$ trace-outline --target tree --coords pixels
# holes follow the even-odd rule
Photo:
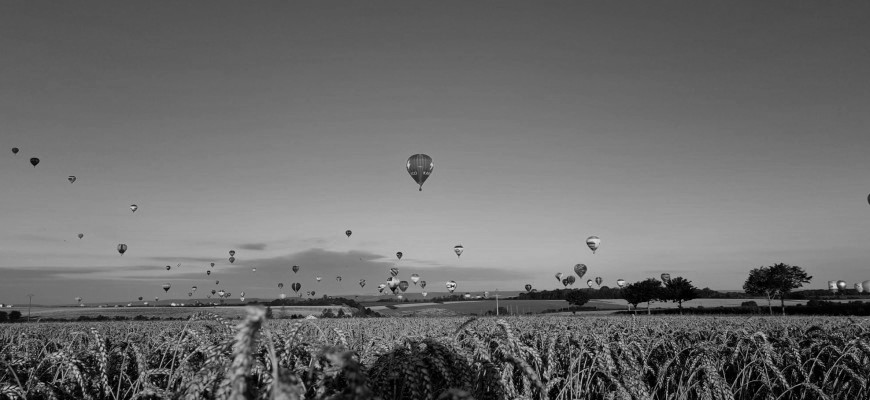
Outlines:
[[[11,311],[9,315],[9,321],[14,322],[15,322],[21,319],[22,315],[21,312],[16,310],[17,311]]]
[[[566,292],[563,298],[570,304],[579,307],[585,305],[589,300],[589,296],[583,291],[579,289],[574,289]]]
[[[649,315],[650,313],[650,308],[649,308],[651,301],[663,298],[661,282],[653,278],[648,279],[640,282],[636,282],[628,285],[622,289],[622,296],[628,303],[633,305],[636,313],[636,309],[638,304],[646,302],[648,304],[647,309]]]
[[[801,267],[778,263],[772,266],[761,267],[751,270],[749,276],[745,282],[743,288],[746,293],[754,295],[763,295],[767,298],[771,315],[773,314],[772,310],[771,299],[778,295],[781,301],[782,315],[785,315],[785,307],[784,302],[785,296],[794,289],[802,287],[802,284],[809,283],[812,277],[807,275]]]
[[[681,277],[676,277],[666,282],[662,294],[662,298],[667,301],[676,302],[678,305],[679,312],[682,316],[682,303],[685,301],[690,301],[698,297],[697,289],[693,286],[691,282]]]

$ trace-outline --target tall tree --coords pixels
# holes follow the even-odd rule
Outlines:
[[[583,291],[579,289],[572,289],[567,291],[564,295],[564,299],[571,305],[579,307],[585,305],[589,300],[589,296]]]
[[[622,289],[622,296],[628,303],[633,305],[636,313],[637,305],[641,303],[647,303],[648,316],[650,313],[650,303],[655,300],[660,300],[663,296],[661,282],[653,278],[648,279],[643,281],[633,283],[628,285]]]
[[[751,270],[749,276],[744,284],[744,291],[749,294],[756,295],[763,295],[767,297],[771,316],[772,310],[771,299],[779,295],[781,301],[782,315],[785,315],[784,299],[793,289],[800,288],[805,283],[809,283],[812,278],[799,266],[793,266],[782,263],[778,263],[772,266],[761,267]]]
[[[676,277],[665,283],[665,286],[662,292],[663,299],[669,301],[678,303],[679,312],[682,316],[682,303],[685,301],[690,301],[698,297],[698,292],[691,282],[681,277]]]

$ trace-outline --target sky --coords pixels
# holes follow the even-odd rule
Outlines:
[[[750,269],[782,262],[803,267],[813,278],[810,288],[825,288],[827,280],[870,280],[870,156],[870,44],[870,2],[696,2],[454,1],[433,2],[375,1],[230,2],[226,1],[151,1],[5,2],[0,13],[0,303],[15,303],[70,304],[77,295],[90,302],[126,301],[139,296],[182,298],[193,285],[259,297],[278,296],[278,281],[331,295],[372,294],[395,265],[405,281],[415,272],[437,292],[454,279],[460,292],[557,288],[555,275],[583,262],[590,270],[578,283],[599,276],[611,287],[618,278],[633,282],[666,272],[714,289],[740,289]],[[405,170],[405,159],[418,152],[432,156],[435,170],[420,192]],[[594,256],[584,243],[590,234],[601,237],[601,247]],[[458,258],[452,248],[461,242],[466,251]],[[123,257],[115,250],[119,242],[129,245]],[[229,249],[237,250],[235,264],[227,261]]]

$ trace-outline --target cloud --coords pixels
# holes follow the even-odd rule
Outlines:
[[[243,244],[237,245],[238,248],[246,250],[256,250],[260,251],[266,249],[267,245],[266,243],[249,243],[247,244]]]

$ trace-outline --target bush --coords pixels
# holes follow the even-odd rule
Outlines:
[[[16,310],[17,311],[14,311],[10,312],[9,317],[9,321],[14,322],[18,321],[20,320],[22,316],[21,312]]]
[[[758,304],[754,301],[747,301],[741,303],[741,307],[758,307]]]

